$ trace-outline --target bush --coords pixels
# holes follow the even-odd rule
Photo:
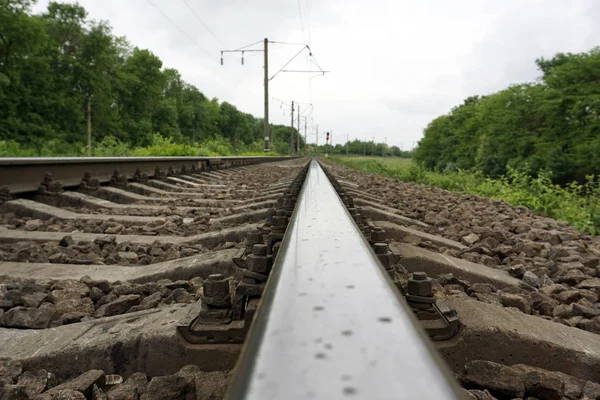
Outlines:
[[[413,162],[407,167],[387,167],[375,160],[357,160],[332,157],[331,160],[351,168],[409,182],[414,182],[438,187],[449,190],[469,193],[502,200],[516,206],[524,206],[539,214],[569,223],[581,231],[595,235],[600,233],[600,179],[593,175],[586,176],[586,183],[582,185],[576,182],[572,182],[564,187],[553,183],[551,172],[540,170],[533,176],[527,165],[522,169],[508,167],[507,175],[496,178],[489,178],[479,171],[472,172],[460,169],[443,173],[430,171]]]

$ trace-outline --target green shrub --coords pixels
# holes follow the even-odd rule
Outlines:
[[[486,177],[481,171],[452,170],[442,173],[428,170],[415,163],[394,168],[387,167],[375,160],[366,160],[346,159],[342,157],[332,157],[331,160],[347,167],[404,181],[413,182],[434,186],[449,190],[463,192],[501,200],[516,206],[524,206],[539,214],[569,223],[581,231],[595,235],[600,233],[600,179],[594,175],[586,176],[586,183],[582,185],[576,182],[572,182],[564,187],[553,183],[551,172],[540,170],[534,176],[526,165],[522,170],[508,167],[506,176],[495,178]]]

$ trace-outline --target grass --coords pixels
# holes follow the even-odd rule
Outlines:
[[[443,173],[427,170],[409,160],[381,160],[381,158],[361,157],[332,157],[331,160],[347,167],[404,181],[413,182],[434,186],[449,190],[474,194],[490,198],[503,200],[515,206],[524,206],[542,215],[566,222],[583,232],[595,235],[600,234],[600,180],[591,174],[584,183],[573,182],[563,187],[555,184],[550,180],[551,172],[540,171],[535,174],[531,171],[510,169],[507,175],[499,178],[490,178],[477,171],[473,172],[461,170]]]
[[[376,161],[387,167],[392,168],[406,168],[410,166],[413,160],[409,158],[391,157],[371,156],[342,156],[338,158],[348,161],[371,160]]]

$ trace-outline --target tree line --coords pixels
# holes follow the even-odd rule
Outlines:
[[[397,146],[389,146],[384,142],[377,143],[373,141],[363,141],[357,139],[347,142],[343,144],[336,144],[332,146],[329,144],[324,144],[317,146],[314,144],[309,144],[314,152],[325,154],[346,155],[380,156],[391,156],[407,158],[412,157],[412,151],[406,151],[402,150]]]
[[[157,133],[174,143],[194,144],[204,141],[224,138],[229,141],[234,149],[242,148],[263,151],[263,120],[238,110],[234,105],[208,97],[193,85],[186,83],[176,69],[163,67],[162,60],[150,51],[133,46],[123,37],[114,36],[108,23],[89,20],[85,9],[79,5],[50,2],[45,13],[33,14],[31,7],[35,0],[0,0],[0,140],[39,150],[54,148],[63,150],[84,148],[87,143],[88,121],[91,126],[93,144],[108,139],[132,146],[147,146],[153,143]],[[272,126],[275,151],[287,153],[290,132],[295,135],[296,130],[281,126]]]
[[[583,182],[588,174],[600,175],[600,47],[584,53],[559,53],[550,59],[538,58],[535,63],[543,75],[535,82],[514,85],[491,95],[470,97],[449,112],[431,121],[424,130],[424,135],[414,153],[414,159],[428,168],[443,171],[462,169],[478,170],[490,176],[504,175],[511,168],[528,171],[534,174],[539,170],[551,171],[553,181],[562,184],[575,180]]]

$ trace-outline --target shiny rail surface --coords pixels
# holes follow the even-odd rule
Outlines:
[[[72,157],[14,158],[0,158],[0,187],[7,187],[11,194],[17,194],[36,191],[46,172],[50,172],[55,180],[60,181],[64,187],[78,186],[85,172],[89,172],[101,183],[109,182],[116,169],[129,180],[138,171],[153,178],[158,168],[166,173],[170,168],[179,171],[186,167],[189,171],[193,166],[199,170],[209,170],[224,167],[239,166],[290,159],[295,157],[247,156],[241,157]]]
[[[345,399],[350,398],[373,399],[459,399],[456,385],[414,318],[344,206],[319,164],[313,159],[261,301],[261,305],[252,326],[226,398],[231,399]]]

